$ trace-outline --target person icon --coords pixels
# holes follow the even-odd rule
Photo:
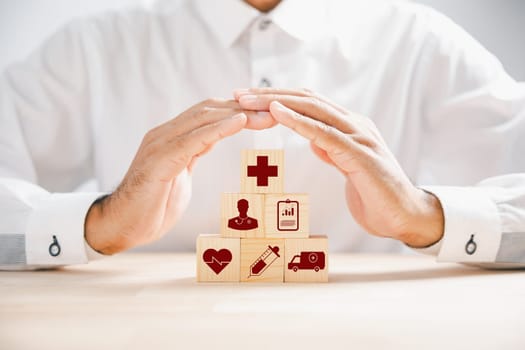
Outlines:
[[[249,217],[247,214],[249,208],[249,204],[248,200],[244,199],[240,199],[237,203],[237,207],[239,214],[237,217],[232,218],[228,220],[228,227],[235,230],[249,230],[254,229],[258,227],[258,223],[257,219]]]

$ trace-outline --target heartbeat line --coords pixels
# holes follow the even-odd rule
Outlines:
[[[220,265],[221,266],[225,265],[226,263],[226,265],[230,262],[226,261],[222,262],[218,260],[216,259],[218,258],[212,257],[211,260],[211,262],[206,262],[209,263],[216,263]]]

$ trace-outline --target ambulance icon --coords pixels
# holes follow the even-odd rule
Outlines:
[[[326,264],[324,252],[306,251],[299,254],[300,255],[295,255],[292,259],[288,264],[288,270],[293,270],[295,273],[299,270],[313,270],[317,272],[324,269]]]

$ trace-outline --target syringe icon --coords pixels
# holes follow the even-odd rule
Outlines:
[[[279,247],[277,246],[271,247],[273,246],[268,245],[268,249],[265,250],[255,261],[250,267],[250,274],[248,277],[261,275],[272,263],[280,257],[279,253]]]

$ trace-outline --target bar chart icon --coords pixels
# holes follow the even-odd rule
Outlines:
[[[299,201],[292,201],[289,199],[277,202],[277,227],[278,231],[295,231],[299,230]]]

